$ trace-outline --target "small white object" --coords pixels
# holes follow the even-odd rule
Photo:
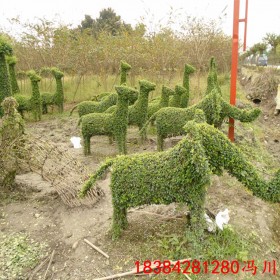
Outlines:
[[[204,217],[206,221],[206,223],[208,227],[208,231],[211,232],[215,232],[216,230],[216,226],[215,222],[213,222],[211,218],[210,218],[205,212]]]
[[[80,143],[81,139],[80,137],[74,137],[76,136],[72,137],[71,138],[70,140],[73,145],[75,149],[77,149],[82,147]]]
[[[223,226],[227,224],[228,224],[228,223],[230,219],[229,214],[229,210],[227,209],[223,210],[225,211],[220,211],[216,216],[215,221],[217,225],[219,228],[219,229],[223,230]]]

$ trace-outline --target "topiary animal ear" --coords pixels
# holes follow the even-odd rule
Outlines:
[[[124,61],[121,61],[121,70],[122,70],[126,71],[131,69],[132,68],[131,65],[130,65]]]

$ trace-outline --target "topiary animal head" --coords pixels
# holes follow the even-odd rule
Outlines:
[[[6,60],[9,66],[10,65],[15,65],[17,62],[17,58],[14,56],[8,56],[7,55]]]
[[[54,68],[51,68],[51,71],[55,78],[59,79],[63,77],[64,75],[64,73],[57,68],[56,67],[52,67]]]
[[[175,91],[172,89],[164,85],[162,87],[162,93],[166,96],[174,95]]]
[[[148,92],[153,91],[151,90],[155,90],[156,86],[155,84],[146,80],[140,80],[139,83],[140,88],[142,88],[146,90]]]
[[[18,105],[19,105],[15,98],[11,97],[7,97],[2,101],[1,105],[3,109],[4,113],[4,115],[6,115],[13,116],[17,111]]]
[[[5,36],[0,36],[0,54],[8,55],[12,55],[13,51],[11,45],[6,41],[8,40],[3,37]]]
[[[127,71],[131,69],[131,65],[130,65],[124,61],[121,61],[121,71]]]
[[[31,70],[27,72],[27,76],[29,77],[32,82],[38,82],[42,79],[41,78],[39,75],[38,76],[34,70]]]
[[[185,73],[190,74],[191,74],[195,72],[195,68],[192,66],[188,64],[185,64]]]
[[[178,85],[176,85],[175,88],[175,93],[180,96],[184,94],[185,93],[187,93],[187,91],[185,87]]]
[[[116,86],[115,88],[120,99],[125,100],[130,100],[130,96],[133,95],[137,94],[139,92],[134,88],[133,88],[126,86],[122,85],[120,86]]]

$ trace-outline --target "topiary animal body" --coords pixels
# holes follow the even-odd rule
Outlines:
[[[20,92],[20,90],[17,82],[15,70],[15,66],[17,62],[17,60],[15,56],[8,56],[7,55],[6,60],[8,64],[10,78],[12,93],[12,95],[14,95]]]
[[[55,79],[56,83],[56,91],[53,95],[53,93],[47,93],[49,92],[42,93],[42,110],[43,114],[47,114],[48,112],[48,106],[52,106],[56,105],[58,107],[58,111],[62,114],[64,107],[64,94],[63,89],[62,78],[64,77],[64,73],[59,70],[58,68],[54,67],[50,69],[44,69],[51,72]]]
[[[12,55],[12,48],[10,45],[3,36],[0,35],[0,104],[1,104],[5,97],[11,96],[12,92],[10,80],[9,73],[6,61],[6,55]],[[1,106],[0,108],[0,117],[4,116],[3,115],[3,110]]]
[[[126,145],[126,139],[128,119],[128,108],[129,96],[134,93],[135,93],[135,89],[124,86],[117,86],[116,89],[118,95],[117,108],[115,112],[111,114],[107,113],[93,113],[82,116],[80,120],[81,124],[81,128],[84,142],[84,154],[89,156],[90,152],[90,140],[92,136],[99,135],[108,135],[110,139],[114,138],[117,142],[118,148],[119,153],[125,154],[127,150]]]
[[[118,95],[115,93],[102,93],[103,97],[100,102],[96,101],[84,101],[79,103],[72,108],[70,112],[70,116],[71,116],[73,112],[77,107],[79,116],[80,117],[87,114],[94,113],[100,113],[104,112],[109,108],[117,103]],[[128,72],[131,68],[131,66],[127,63],[123,61],[121,61],[120,72],[121,70],[121,75],[120,84],[126,84],[127,80],[127,76]],[[130,98],[130,101],[132,105],[137,99],[137,93],[135,92],[134,94],[135,98]]]
[[[175,92],[172,98],[170,99],[168,107],[181,107],[181,100],[183,95],[187,96],[187,89],[179,85],[176,85],[175,88]],[[186,96],[185,99],[187,98],[188,99]]]
[[[156,112],[145,124],[139,134],[145,134],[148,126],[150,122],[156,122],[157,138],[157,147],[158,151],[163,150],[164,139],[168,137],[181,135],[185,133],[185,130],[183,128],[186,122],[193,119],[196,109],[200,109],[204,112],[208,124],[214,124],[215,127],[220,127],[225,118],[233,118],[241,121],[242,122],[250,122],[256,119],[260,115],[261,111],[257,108],[250,110],[242,110],[236,107],[231,105],[224,101],[218,89],[216,87],[212,92],[204,97],[199,103],[187,108],[170,108],[172,107],[163,108]]]
[[[222,175],[223,170],[227,170],[231,175],[235,177],[241,182],[257,196],[268,201],[276,202],[280,202],[280,171],[278,171],[274,179],[268,183],[263,180],[257,172],[252,164],[248,162],[238,148],[226,138],[224,134],[212,126],[205,123],[197,123],[194,121],[189,121],[185,127],[187,136],[172,148],[166,151],[154,153],[147,153],[123,156],[117,156],[116,158],[106,160],[84,185],[80,193],[81,197],[85,196],[88,190],[95,185],[96,181],[102,177],[109,167],[112,167],[110,188],[112,192],[113,214],[113,222],[112,231],[114,239],[119,237],[123,229],[127,228],[127,209],[130,207],[135,207],[146,204],[169,204],[173,202],[183,203],[187,203],[191,214],[191,225],[193,230],[200,232],[203,230],[204,222],[203,212],[206,193],[206,189],[210,182],[210,174]],[[201,115],[197,119],[201,121]]]
[[[183,79],[183,87],[187,90],[182,94],[181,99],[181,106],[177,106],[180,107],[184,108],[188,107],[190,91],[190,75],[195,72],[195,68],[193,66],[186,64],[185,65]]]
[[[148,118],[149,118],[156,112],[160,109],[169,105],[169,97],[174,94],[174,90],[168,87],[163,85],[162,88],[161,96],[160,101],[155,101],[148,104]]]

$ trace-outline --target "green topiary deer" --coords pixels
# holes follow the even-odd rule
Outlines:
[[[245,159],[242,153],[234,144],[230,142],[224,134],[212,126],[202,121],[201,112],[198,117],[193,116],[197,121],[190,121],[184,128],[187,134],[185,138],[172,148],[164,152],[135,154],[126,156],[122,155],[115,158],[106,160],[84,185],[80,193],[81,197],[85,196],[88,190],[94,186],[97,180],[101,178],[111,166],[111,181],[110,185],[112,193],[113,215],[112,235],[115,240],[128,225],[127,214],[127,208],[148,204],[169,204],[173,202],[187,203],[191,216],[191,229],[201,234],[204,228],[204,222],[203,211],[207,187],[210,183],[210,174],[222,175],[223,169],[236,178],[255,195],[267,201],[280,202],[280,170],[270,182],[265,182],[258,173],[252,164]]]
[[[98,101],[84,101],[79,103],[72,108],[70,112],[70,116],[71,116],[73,112],[77,107],[78,111],[79,117],[91,113],[100,113],[104,112],[109,108],[117,103],[118,96],[117,93],[104,93],[103,92],[101,101],[97,102]],[[120,83],[121,85],[126,84],[128,72],[131,68],[131,66],[127,63],[123,61],[121,61],[120,69],[121,73],[121,78]],[[136,91],[130,99],[130,103],[133,104],[137,99],[138,94]]]
[[[9,73],[6,60],[6,55],[11,56],[12,54],[12,48],[10,44],[9,44],[4,36],[0,35],[0,104],[1,104],[5,97],[11,96],[12,92],[10,80]],[[4,113],[2,107],[0,107],[0,117],[2,117]]]
[[[236,107],[231,105],[224,100],[221,95],[219,90],[216,88],[214,88],[211,93],[205,96],[199,103],[187,108],[175,108],[169,107],[163,108],[156,112],[145,124],[139,134],[145,134],[148,126],[150,122],[156,122],[157,138],[157,147],[158,151],[163,150],[164,139],[168,137],[180,135],[184,134],[186,132],[183,128],[186,122],[193,119],[196,109],[200,109],[204,112],[208,124],[214,124],[215,127],[220,127],[225,118],[233,118],[241,121],[242,122],[250,122],[256,119],[260,115],[261,111],[257,108],[250,110],[242,110]]]
[[[44,69],[51,72],[55,79],[56,83],[56,91],[53,95],[53,93],[48,93],[46,92],[41,94],[42,100],[42,110],[43,114],[49,113],[48,112],[48,106],[52,106],[56,105],[58,108],[58,112],[62,113],[64,109],[64,93],[63,89],[62,78],[64,77],[64,73],[59,70],[58,68],[54,67],[50,68],[52,69]]]
[[[42,114],[42,102],[38,84],[41,79],[42,78],[38,75],[36,73],[34,70],[31,70],[27,72],[28,77],[30,78],[32,90],[32,95],[30,99],[29,100],[30,111],[31,111],[34,117],[35,121],[41,120]]]
[[[156,85],[155,84],[145,80],[140,80],[139,82],[140,88],[138,98],[136,102],[128,108],[128,125],[133,125],[138,126],[139,130],[141,129],[147,120],[147,113],[148,103],[149,93],[154,90],[155,90]],[[117,106],[113,106],[111,107],[104,112],[108,113],[112,113],[115,112]]]
[[[16,77],[15,66],[17,62],[17,58],[14,56],[8,56],[7,55],[6,60],[8,64],[10,78],[12,93],[14,95],[20,92],[20,90],[17,81]]]
[[[190,91],[190,75],[195,72],[195,68],[192,66],[188,64],[185,64],[183,79],[183,86],[186,90],[182,96],[181,99],[181,106],[177,106],[180,107],[184,108],[188,107]]]
[[[90,140],[92,136],[99,135],[108,135],[110,139],[114,138],[117,142],[118,148],[119,153],[125,154],[127,150],[126,145],[126,139],[128,120],[128,105],[129,99],[131,95],[135,94],[136,90],[132,88],[124,86],[116,86],[116,90],[118,95],[117,107],[115,112],[111,114],[109,113],[92,113],[85,115],[81,117],[79,123],[81,123],[81,129],[84,142],[84,154],[89,156],[90,152]]]

